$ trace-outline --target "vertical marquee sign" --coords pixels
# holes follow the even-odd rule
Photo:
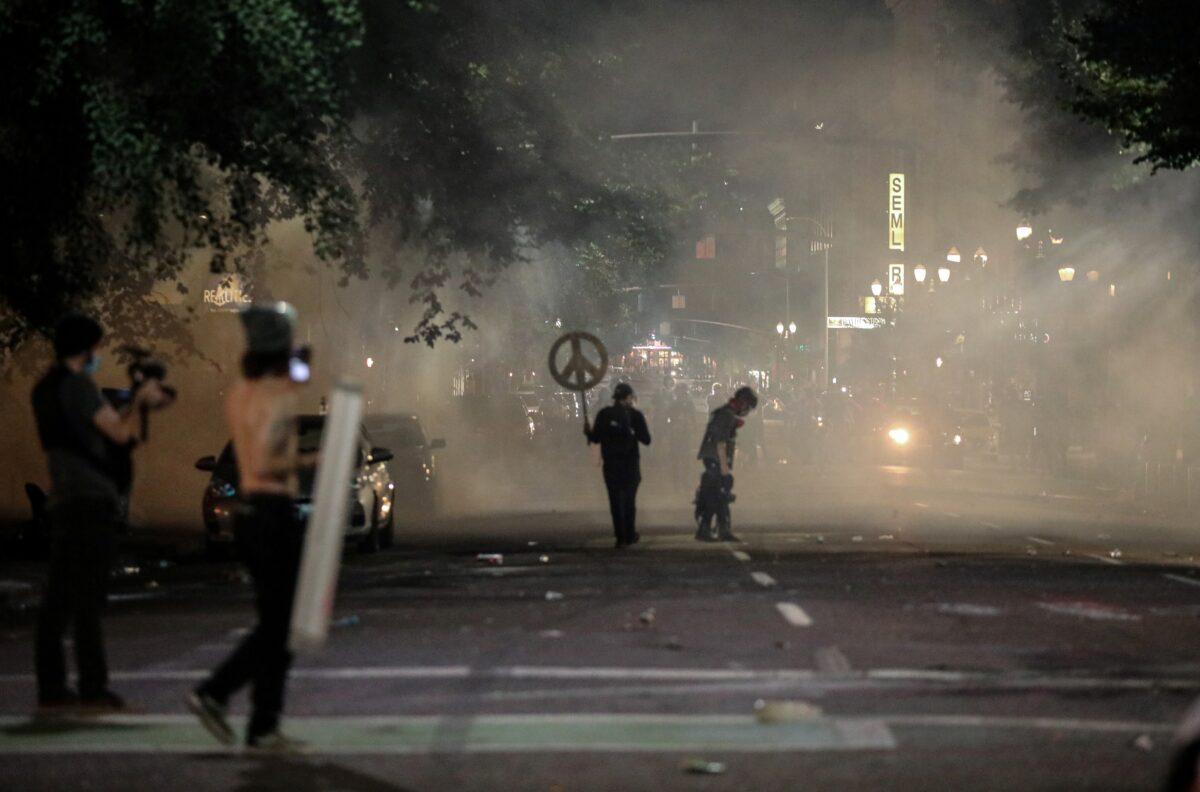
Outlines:
[[[893,173],[889,175],[888,190],[889,205],[888,210],[888,230],[889,250],[898,251],[905,251],[905,176],[901,173]]]

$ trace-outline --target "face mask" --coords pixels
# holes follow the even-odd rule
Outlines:
[[[100,369],[101,359],[99,355],[93,354],[87,360],[84,365],[83,370],[86,374],[91,375],[95,374]]]

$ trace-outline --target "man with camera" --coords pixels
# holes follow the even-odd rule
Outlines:
[[[157,380],[144,383],[132,396],[128,411],[120,412],[103,396],[92,377],[101,363],[97,351],[104,335],[100,324],[87,316],[72,314],[62,318],[54,333],[55,363],[33,388],[32,401],[39,438],[48,460],[51,483],[49,510],[51,545],[48,577],[37,625],[35,657],[39,707],[79,706],[118,710],[124,706],[122,699],[110,690],[101,623],[117,526],[122,520],[121,492],[124,482],[112,448],[129,448],[141,439],[144,412],[170,403]],[[68,687],[62,636],[68,623],[73,622],[78,678],[78,693]]]
[[[316,463],[316,449],[299,449],[299,387],[309,379],[309,349],[293,350],[294,310],[286,302],[268,306],[253,306],[241,313],[248,347],[242,359],[242,377],[231,389],[225,406],[239,475],[240,501],[235,516],[235,538],[240,556],[254,580],[257,625],[222,664],[187,697],[186,704],[211,734],[224,744],[232,744],[236,736],[226,718],[228,699],[248,683],[253,684],[252,707],[245,737],[246,747],[262,752],[287,753],[303,750],[303,744],[282,734],[279,729],[287,675],[291,661],[288,642],[293,604],[304,543],[304,527],[295,511],[299,471]]]

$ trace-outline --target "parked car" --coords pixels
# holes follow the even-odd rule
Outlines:
[[[432,515],[437,511],[439,494],[438,455],[433,452],[446,448],[445,439],[429,439],[418,416],[414,414],[384,414],[366,417],[364,421],[374,440],[389,449],[393,455],[388,467],[395,490],[395,505],[392,510],[408,514]]]
[[[351,500],[346,537],[348,541],[355,541],[363,552],[373,552],[392,543],[394,535],[394,519],[393,508],[394,486],[386,464],[393,458],[391,450],[384,447],[373,447],[365,428],[360,428],[354,476],[348,487],[348,496]],[[219,455],[202,457],[194,463],[197,470],[212,473],[202,499],[202,512],[205,529],[205,546],[211,552],[216,552],[233,541],[233,512],[238,494],[240,478],[232,443],[227,442]],[[319,447],[325,423],[324,415],[302,415],[298,421],[300,449],[315,449]],[[299,478],[299,493],[295,501],[298,518],[305,519],[310,515],[316,470],[301,471]]]
[[[993,455],[998,453],[999,425],[983,411],[969,410],[958,411],[957,419],[963,440],[962,444],[965,450],[971,453]]]

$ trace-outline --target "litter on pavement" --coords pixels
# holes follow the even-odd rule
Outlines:
[[[803,701],[793,701],[789,700],[773,701],[759,699],[754,704],[755,716],[759,723],[766,724],[772,724],[814,719],[820,717],[823,712],[821,708]]]
[[[544,598],[548,601],[553,601],[562,600],[564,596],[562,593],[555,591],[547,591]]]
[[[719,775],[725,773],[727,767],[725,763],[700,759],[687,759],[681,765],[681,769],[685,772],[692,774],[705,775]]]
[[[477,561],[483,562],[495,566],[503,565],[504,559],[503,554],[497,553],[479,553],[476,557]]]

